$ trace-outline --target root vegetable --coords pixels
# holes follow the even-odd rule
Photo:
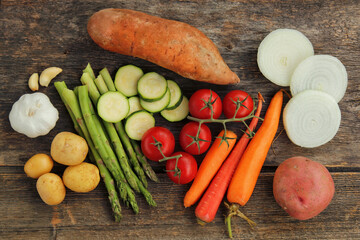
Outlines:
[[[89,20],[87,28],[90,37],[101,47],[107,50],[144,59],[171,70],[186,78],[217,84],[232,84],[240,81],[237,75],[231,71],[222,58],[215,44],[199,30],[185,23],[160,18],[136,11],[125,9],[104,9],[95,13]]]
[[[36,185],[37,190],[41,198],[46,204],[51,205],[57,205],[61,203],[64,199],[66,194],[66,190],[62,180],[59,176],[53,173],[46,173],[44,174],[38,178]]]
[[[87,155],[88,151],[88,146],[86,140],[78,135],[70,132],[61,132],[56,135],[53,140],[51,146],[51,155],[53,160],[61,164],[68,165],[75,165],[79,164],[84,161]]]
[[[266,36],[261,43],[258,49],[257,60],[260,71],[267,79],[276,84],[282,86],[289,86],[292,73],[300,62],[310,56],[314,55],[313,46],[307,37],[299,31],[292,29],[277,29]]]
[[[43,86],[47,87],[53,78],[55,78],[58,74],[62,72],[62,69],[57,67],[49,67],[42,71],[42,73],[40,75],[40,79],[39,81],[41,86]]]
[[[250,142],[241,158],[239,163],[229,185],[227,196],[228,201],[232,203],[237,203],[243,206],[248,202],[253,192],[262,167],[266,159],[267,154],[273,141],[278,128],[281,112],[283,100],[283,91],[279,90],[272,99],[266,112],[264,120],[257,132]]]
[[[65,186],[73,191],[78,192],[83,192],[81,193],[89,192],[95,189],[98,185],[100,181],[99,169],[93,164],[85,162],[80,163],[80,164],[72,166],[68,166],[65,170],[62,177]]]
[[[51,171],[53,167],[53,161],[49,155],[40,153],[36,154],[29,159],[25,164],[24,167],[24,171],[27,175],[28,176],[35,179],[39,178],[40,176]]]
[[[332,96],[324,92],[315,90],[305,90],[292,97],[285,107],[283,114],[283,119],[284,127],[289,138],[293,143],[301,147],[312,148],[320,146],[330,141],[336,134],[339,128],[341,120],[341,113],[338,105]]]
[[[39,88],[39,74],[37,73],[33,73],[30,77],[28,81],[28,85],[31,90],[33,91],[37,91]]]
[[[326,208],[330,203],[333,197],[335,190],[334,182],[328,170],[321,164],[304,157],[292,157],[280,164],[275,173],[273,184],[273,192],[276,202],[291,216],[300,220],[304,220],[312,218],[316,216]]]
[[[308,89],[323,91],[329,94],[335,98],[336,102],[339,102],[343,97],[346,91],[348,80],[346,69],[339,59],[330,55],[315,55],[307,58],[300,63],[296,68],[291,78],[290,87],[291,92],[293,96],[305,90],[310,90]]]

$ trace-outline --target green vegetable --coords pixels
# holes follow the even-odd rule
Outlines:
[[[147,101],[155,101],[160,99],[166,94],[167,88],[167,82],[164,77],[159,74],[154,72],[149,72],[151,73],[147,73],[139,79],[137,86],[138,93],[142,99],[146,100]]]

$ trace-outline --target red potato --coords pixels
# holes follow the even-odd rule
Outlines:
[[[273,192],[276,202],[291,216],[300,220],[306,220],[314,217],[321,213],[329,204],[333,197],[335,190],[334,182],[328,170],[321,164],[304,157],[291,157],[280,164],[275,173],[273,184]]]
[[[124,9],[103,9],[92,15],[88,22],[87,30],[91,38],[101,47],[107,50],[125,55],[141,58],[173,71],[184,77],[195,80],[224,85],[238,83],[241,79],[227,66],[214,43],[199,30],[185,23],[177,21],[165,19],[132,10]]]

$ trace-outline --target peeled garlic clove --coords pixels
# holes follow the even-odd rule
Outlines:
[[[47,68],[41,73],[40,78],[40,85],[43,86],[47,87],[53,78],[55,78],[58,74],[62,72],[62,69],[57,67],[50,67],[48,68]]]
[[[28,85],[31,90],[33,91],[37,91],[39,88],[39,74],[37,73],[33,73],[30,77],[28,81]]]

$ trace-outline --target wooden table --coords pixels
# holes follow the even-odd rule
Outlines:
[[[119,223],[114,222],[103,182],[93,191],[85,195],[68,190],[65,201],[57,206],[48,206],[42,202],[36,191],[36,181],[27,177],[22,170],[28,158],[39,152],[49,153],[51,140],[60,131],[74,131],[71,121],[53,85],[39,90],[48,96],[59,111],[60,118],[56,126],[48,135],[32,139],[13,131],[7,118],[12,105],[22,94],[30,93],[27,83],[29,76],[50,66],[62,67],[63,71],[55,80],[65,81],[70,88],[80,84],[81,71],[89,61],[97,72],[106,66],[113,75],[120,66],[127,64],[137,65],[146,72],[155,71],[178,82],[188,97],[197,89],[210,88],[217,91],[222,98],[230,89],[243,89],[254,96],[261,91],[266,101],[263,115],[271,98],[280,88],[265,79],[259,71],[256,61],[257,49],[262,39],[271,31],[280,28],[294,28],[305,34],[313,44],[316,54],[328,54],[338,57],[346,67],[349,79],[346,95],[339,104],[342,114],[340,129],[334,139],[325,145],[314,149],[303,149],[291,143],[284,132],[278,138],[269,152],[253,195],[247,205],[242,208],[243,212],[258,224],[253,230],[240,218],[233,218],[233,233],[236,238],[247,239],[360,239],[359,219],[360,193],[360,134],[360,89],[359,85],[360,67],[360,4],[359,0],[347,1],[279,1],[211,1],[205,0],[171,1],[74,1],[23,1],[1,0],[0,5],[0,207],[0,239],[212,239],[228,239],[224,221],[225,207],[221,206],[214,222],[203,227],[197,224],[193,207],[185,209],[181,203],[189,185],[176,185],[170,182],[164,172],[164,164],[152,164],[160,179],[159,183],[150,183],[148,187],[158,205],[155,209],[149,207],[141,196],[137,197],[141,210],[138,216],[123,206],[123,220]],[[134,9],[162,17],[186,22],[200,29],[215,42],[228,65],[241,77],[241,84],[232,86],[218,86],[192,81],[146,61],[105,51],[96,45],[89,37],[86,31],[87,20],[96,11],[108,7]],[[286,159],[298,155],[305,156],[324,164],[330,171],[336,185],[336,193],[329,207],[318,216],[305,222],[290,218],[275,202],[272,192],[272,180],[277,166]],[[171,125],[157,115],[157,125],[169,127],[174,133],[176,138],[185,121]],[[56,164],[52,172],[61,174],[65,167]],[[241,124],[232,124],[230,128],[240,134]],[[220,131],[220,125],[212,125],[213,133]],[[279,130],[284,128],[281,122]]]

